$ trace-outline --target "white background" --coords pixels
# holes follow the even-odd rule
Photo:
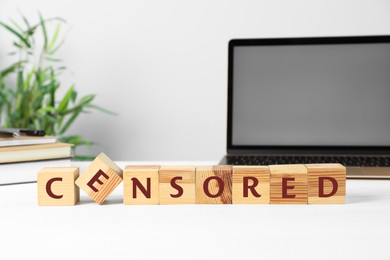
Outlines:
[[[63,91],[71,84],[75,82],[81,94],[97,93],[96,103],[119,113],[116,117],[95,112],[80,119],[70,131],[74,133],[80,133],[98,143],[95,147],[95,152],[104,151],[115,160],[217,160],[225,153],[226,125],[227,52],[228,40],[232,38],[259,37],[324,36],[390,34],[390,2],[382,0],[352,0],[348,1],[328,0],[239,1],[184,0],[154,1],[141,0],[137,1],[47,0],[0,0],[0,19],[5,22],[9,18],[18,19],[18,9],[31,19],[36,19],[38,9],[45,17],[60,16],[66,19],[71,29],[60,55],[71,72],[63,75]],[[11,50],[11,35],[0,29],[0,69],[13,62],[6,54]]]

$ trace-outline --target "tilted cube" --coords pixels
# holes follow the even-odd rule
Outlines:
[[[122,180],[122,169],[117,166],[112,160],[103,153],[100,153],[95,159],[88,167],[83,173],[76,181],[76,185],[82,189],[86,193],[95,201],[100,204],[103,204],[106,199],[111,193],[120,183]]]

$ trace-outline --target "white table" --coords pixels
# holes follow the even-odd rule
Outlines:
[[[122,186],[118,187],[108,199],[105,205],[99,206],[81,191],[81,202],[78,206],[58,207],[37,207],[37,184],[31,184],[4,186],[0,187],[0,259],[239,259],[327,259],[390,259],[390,181],[373,181],[347,180],[347,205],[160,205],[126,206],[122,204]],[[181,162],[189,165],[212,164],[217,162]],[[131,163],[119,162],[119,166],[123,167]],[[86,163],[80,165],[85,168]]]

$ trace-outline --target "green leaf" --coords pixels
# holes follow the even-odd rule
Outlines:
[[[58,17],[54,17],[52,18],[42,19],[44,23],[45,24],[49,22],[55,21],[59,21],[65,23],[66,23],[66,20],[62,19],[64,18]],[[31,32],[32,30],[32,34],[34,33],[36,29],[40,26],[42,26],[41,20],[40,18],[40,22],[31,27],[30,28]]]
[[[57,109],[58,113],[61,114],[67,109],[69,101],[71,97],[73,92],[74,92],[74,85],[72,85],[67,92],[63,98]]]
[[[65,40],[63,39],[58,45],[49,51],[47,52],[51,55],[52,55],[64,44]]]
[[[91,141],[85,139],[81,136],[77,135],[74,135],[70,136],[64,136],[60,138],[60,141],[63,142],[74,144],[76,146],[83,145],[87,145],[85,146],[91,147],[92,143]]]
[[[82,110],[83,109],[80,109],[76,110],[73,114],[68,120],[65,124],[61,129],[59,133],[60,134],[61,134],[65,133],[75,120],[78,116]]]
[[[26,46],[30,48],[31,46],[31,45],[27,37],[25,37],[19,33],[14,29],[8,25],[0,21],[0,25],[16,36],[18,36],[16,37],[20,39],[19,40],[23,42]]]
[[[54,34],[50,43],[48,47],[48,51],[52,50],[54,47],[56,42],[59,35],[60,30],[61,26],[61,23],[58,23],[55,30]]]
[[[24,30],[17,22],[12,19],[10,19],[10,22],[18,29],[21,34],[24,34]]]
[[[50,86],[50,94],[49,103],[52,107],[53,106],[55,105],[55,93],[56,89],[59,87],[59,84],[56,84],[56,79],[54,73],[54,71],[51,67],[50,74],[50,79],[51,77]]]
[[[46,52],[48,44],[48,39],[46,27],[45,22],[41,14],[39,12],[40,23],[44,38],[44,49]]]
[[[33,35],[35,31],[35,30],[31,28],[31,26],[26,17],[22,14],[20,14],[22,18],[28,29],[26,32],[28,35]]]
[[[119,114],[117,113],[112,111],[104,108],[97,105],[91,104],[87,105],[86,107],[92,108],[104,113],[112,115],[116,115],[115,116]]]
[[[28,89],[30,85],[31,80],[34,74],[34,67],[28,74],[24,84],[24,89]]]
[[[92,161],[94,160],[96,156],[80,155],[75,155],[74,158],[74,160],[79,161]]]
[[[46,60],[54,62],[60,62],[64,60],[56,58],[49,57],[45,57]]]
[[[73,103],[76,101],[77,97],[77,93],[76,91],[72,92],[71,97],[72,104]]]
[[[39,109],[38,110],[37,112],[42,114],[52,112],[56,109],[55,108],[51,106],[46,106],[48,107],[44,107]]]
[[[17,62],[8,67],[2,71],[0,73],[2,77],[4,77],[11,73],[13,73],[16,69],[20,68],[21,65],[25,63],[25,61],[23,60],[18,62]]]
[[[81,98],[79,102],[80,105],[83,106],[90,103],[91,102],[92,102],[96,95],[94,94],[89,94],[91,95],[87,95]]]
[[[18,72],[17,80],[17,84],[16,107],[17,109],[21,109],[23,103],[24,95],[24,85],[23,72],[21,71]],[[17,110],[16,112],[21,112],[21,110]]]
[[[13,42],[13,45],[20,49],[24,48],[22,45],[16,42]]]

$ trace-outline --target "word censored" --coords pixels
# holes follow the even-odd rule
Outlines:
[[[81,189],[99,204],[103,204],[106,199],[117,186],[123,181],[123,201],[125,205],[155,204],[336,204],[345,203],[346,189],[346,168],[339,164],[302,164],[259,166],[230,166],[226,165],[208,166],[161,166],[157,165],[139,166],[129,165],[123,170],[104,154],[102,153],[90,164],[83,174],[79,176],[79,169],[75,167],[64,167],[44,168],[38,174],[38,202],[39,206],[74,205],[79,201],[79,190]]]

